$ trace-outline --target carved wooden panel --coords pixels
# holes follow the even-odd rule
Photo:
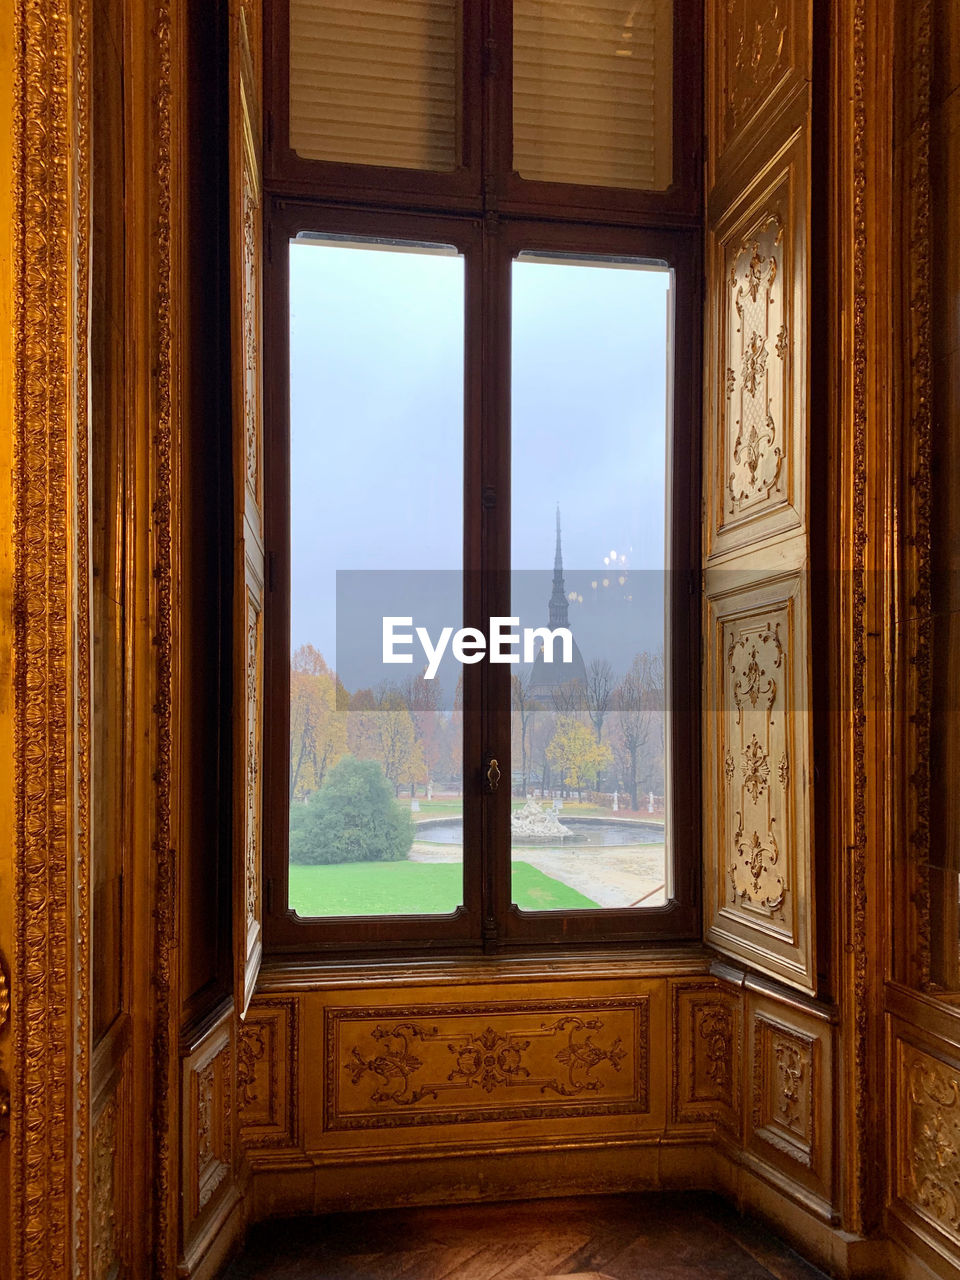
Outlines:
[[[902,1040],[897,1040],[897,1077],[898,1107],[896,1175],[898,1197],[916,1213],[960,1246],[960,1066],[950,1063]]]
[[[707,425],[705,467],[706,522],[705,537],[707,557],[757,544],[759,540],[803,529],[806,519],[807,348],[806,253],[808,222],[808,133],[801,129],[767,167],[759,172],[739,199],[709,231],[708,276],[713,299],[708,311]]]
[[[112,1280],[119,1273],[122,1263],[121,1233],[123,1212],[118,1166],[119,1155],[124,1148],[121,1121],[121,1092],[115,1088],[103,1101],[93,1122],[90,1168],[91,1280]]]
[[[809,842],[810,717],[808,708],[806,576],[799,573],[763,580],[747,573],[730,589],[706,600],[705,724],[709,735],[705,770],[707,830],[705,893],[709,941],[804,990],[815,990],[814,925]]]
[[[234,1078],[232,1025],[228,1018],[219,1024],[182,1063],[182,1107],[183,1111],[182,1160],[183,1235],[189,1238],[198,1219],[216,1204],[232,1184],[234,1152]]]
[[[324,1130],[371,1129],[486,1121],[642,1113],[648,1111],[649,1013],[648,996],[603,999],[452,1004],[416,1004],[400,1008],[327,1008],[324,1013],[325,1066]]]
[[[262,413],[262,213],[260,67],[261,19],[259,0],[231,0],[230,91],[231,238],[234,394],[234,451],[237,600],[236,628],[242,641],[237,650],[235,675],[237,715],[235,719],[237,811],[235,825],[234,926],[237,1003],[242,1017],[251,999],[262,954],[262,913],[260,863],[260,809],[262,733],[262,625],[264,558],[262,535],[263,472]]]
[[[707,11],[708,152],[711,162],[708,171],[708,186],[723,178],[721,170],[740,158],[770,130],[772,122],[786,103],[809,82],[811,75],[811,0],[709,0]]]
[[[771,997],[752,994],[748,1004],[750,1031],[745,1067],[750,1081],[749,1105],[747,1109],[747,1148],[765,1163],[775,1165],[828,1201],[832,1183],[832,1029],[825,1016],[808,1015]]]
[[[237,1081],[241,1141],[246,1148],[280,1148],[293,1146],[297,1142],[298,1124],[297,1073],[298,1041],[298,1002],[293,998],[272,1000],[260,999],[254,1001],[239,1032],[237,1055],[238,1062]]]
[[[716,982],[692,982],[675,984],[673,995],[673,1053],[674,1057],[672,1115],[675,1122],[700,1123],[720,1123],[735,1133],[739,1131],[742,1050],[739,1000],[723,992]]]

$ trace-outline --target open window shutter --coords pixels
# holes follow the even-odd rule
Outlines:
[[[809,993],[815,989],[808,582],[809,301],[811,0],[709,0],[707,43],[708,195],[704,503],[705,930],[711,944],[740,961]]]
[[[263,501],[261,337],[261,269],[262,265],[260,52],[261,48],[261,16],[259,0],[232,0],[230,62],[231,269],[233,381],[234,394],[233,431],[235,529],[234,697],[235,777],[234,935],[236,996],[241,1017],[246,1011],[256,983],[262,952],[261,828],[264,553],[262,527]]]

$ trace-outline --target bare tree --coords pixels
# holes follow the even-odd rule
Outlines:
[[[607,659],[593,659],[588,670],[585,697],[585,705],[595,733],[597,743],[601,744],[603,724],[613,699],[615,681],[613,668]]]
[[[528,740],[534,717],[538,709],[538,703],[531,697],[532,669],[528,669],[520,674],[511,676],[511,696],[514,724],[519,733],[523,797],[527,796],[529,765]]]
[[[631,798],[631,807],[636,811],[639,807],[638,773],[641,754],[653,726],[656,710],[656,678],[657,656],[645,652],[636,655],[631,667],[614,691],[613,700],[618,722],[619,738],[626,767],[626,778]],[[662,650],[659,655],[661,705],[662,707]]]

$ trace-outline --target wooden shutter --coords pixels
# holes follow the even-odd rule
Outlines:
[[[704,497],[705,926],[707,939],[721,951],[807,992],[815,989],[808,572],[809,313],[811,0],[709,0],[707,42],[707,276]]]
[[[261,802],[262,778],[263,603],[264,597],[261,322],[262,230],[261,199],[261,17],[259,0],[231,0],[230,93],[231,241],[233,432],[235,516],[234,701],[235,782],[234,931],[236,997],[241,1016],[246,1012],[256,981],[262,953]]]

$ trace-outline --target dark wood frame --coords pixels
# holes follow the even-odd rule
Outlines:
[[[703,0],[674,0],[673,103],[696,101],[698,110],[674,111],[673,182],[665,191],[631,190],[525,180],[512,167],[512,46],[513,0],[462,0],[461,164],[450,173],[306,160],[289,147],[289,0],[265,0],[265,187],[290,196],[323,194],[325,198],[417,209],[481,211],[493,208],[504,214],[665,226],[699,226],[701,221],[702,140]]]
[[[475,54],[464,58],[465,154],[471,162],[451,175],[302,161],[276,140],[286,125],[286,0],[267,0],[272,53],[266,60],[266,106],[273,115],[273,144],[268,126],[264,324],[265,362],[265,533],[268,573],[265,625],[263,829],[266,949],[317,956],[492,952],[542,945],[626,945],[700,937],[700,426],[701,344],[700,115],[686,112],[675,128],[675,187],[661,194],[527,182],[506,173],[498,159],[509,145],[510,85],[500,50],[512,17],[509,0],[465,4],[465,31],[476,37]],[[455,244],[466,256],[464,484],[464,622],[485,629],[488,617],[510,613],[510,273],[512,260],[522,249],[631,257],[667,263],[674,269],[674,375],[671,468],[669,659],[672,705],[685,711],[674,716],[670,753],[674,898],[662,908],[523,913],[510,902],[510,783],[491,794],[484,785],[487,763],[496,756],[504,779],[510,779],[510,667],[485,662],[464,668],[464,905],[450,916],[303,919],[287,909],[288,861],[289,649],[289,462],[288,243],[300,230]],[[676,0],[675,89],[692,73],[701,84],[701,7],[693,0]],[[682,376],[681,357],[695,376]]]

